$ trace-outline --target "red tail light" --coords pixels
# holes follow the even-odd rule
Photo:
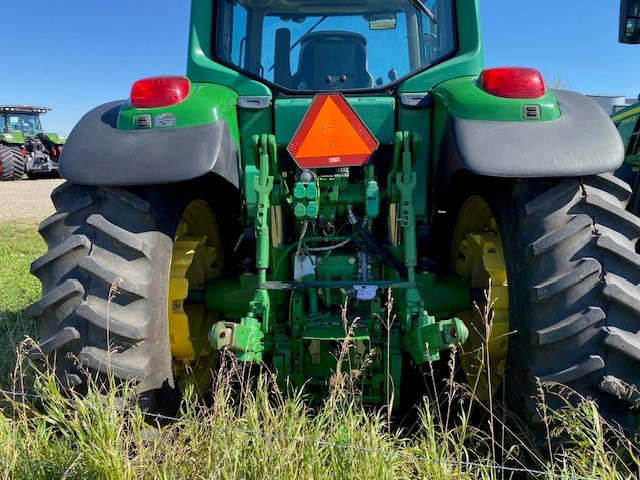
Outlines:
[[[485,69],[480,76],[480,83],[483,90],[495,96],[510,98],[537,98],[543,96],[545,92],[545,86],[541,74],[536,70],[531,68],[513,67],[501,67],[497,68]]]
[[[149,108],[169,106],[176,104],[184,100],[189,93],[190,83],[188,79],[184,77],[174,76],[158,76],[139,80],[134,83],[131,90],[129,102],[132,107],[139,108]]]

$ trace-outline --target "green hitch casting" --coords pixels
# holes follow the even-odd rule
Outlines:
[[[233,352],[239,361],[248,362],[261,362],[264,348],[263,341],[264,335],[260,328],[260,322],[249,313],[248,317],[243,318],[239,324],[234,322],[217,322],[209,333],[209,340],[214,349],[219,351],[225,348]]]
[[[454,318],[446,320],[436,321],[434,317],[428,315],[424,310],[423,314],[416,320],[416,324],[412,332],[407,335],[405,339],[406,348],[415,362],[421,364],[440,359],[440,350],[448,350],[460,346],[465,343],[469,335],[468,329],[460,319]]]

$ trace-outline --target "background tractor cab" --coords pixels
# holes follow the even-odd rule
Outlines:
[[[25,135],[35,135],[42,133],[42,129],[40,119],[38,115],[21,113],[10,114],[4,113],[4,115],[0,115],[0,125],[2,128],[3,132],[9,132],[14,131],[21,132]]]

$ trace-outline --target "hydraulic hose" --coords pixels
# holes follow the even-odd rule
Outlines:
[[[371,248],[380,259],[386,264],[398,272],[403,279],[407,279],[407,269],[405,265],[394,257],[392,253],[388,250],[368,232],[363,227],[353,212],[352,205],[347,205],[347,214],[349,222],[356,230],[367,246]]]

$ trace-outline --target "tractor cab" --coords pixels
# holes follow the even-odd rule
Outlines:
[[[14,132],[20,132],[26,136],[36,136],[43,132],[40,119],[40,114],[46,113],[47,109],[38,107],[27,107],[5,106],[0,106],[0,131],[5,133]]]
[[[38,115],[28,114],[17,114],[8,117],[7,121],[8,131],[20,131],[26,135],[36,135],[42,132],[41,122]]]
[[[316,3],[280,1],[271,2],[266,9],[263,2],[254,0],[241,0],[230,2],[220,2],[215,35],[213,41],[213,53],[216,60],[253,78],[266,82],[276,89],[290,92],[370,90],[384,88],[411,74],[427,68],[451,55],[455,49],[453,8],[451,0],[431,0],[424,3],[419,0],[397,0],[390,2],[376,0],[355,3],[346,1]]]

